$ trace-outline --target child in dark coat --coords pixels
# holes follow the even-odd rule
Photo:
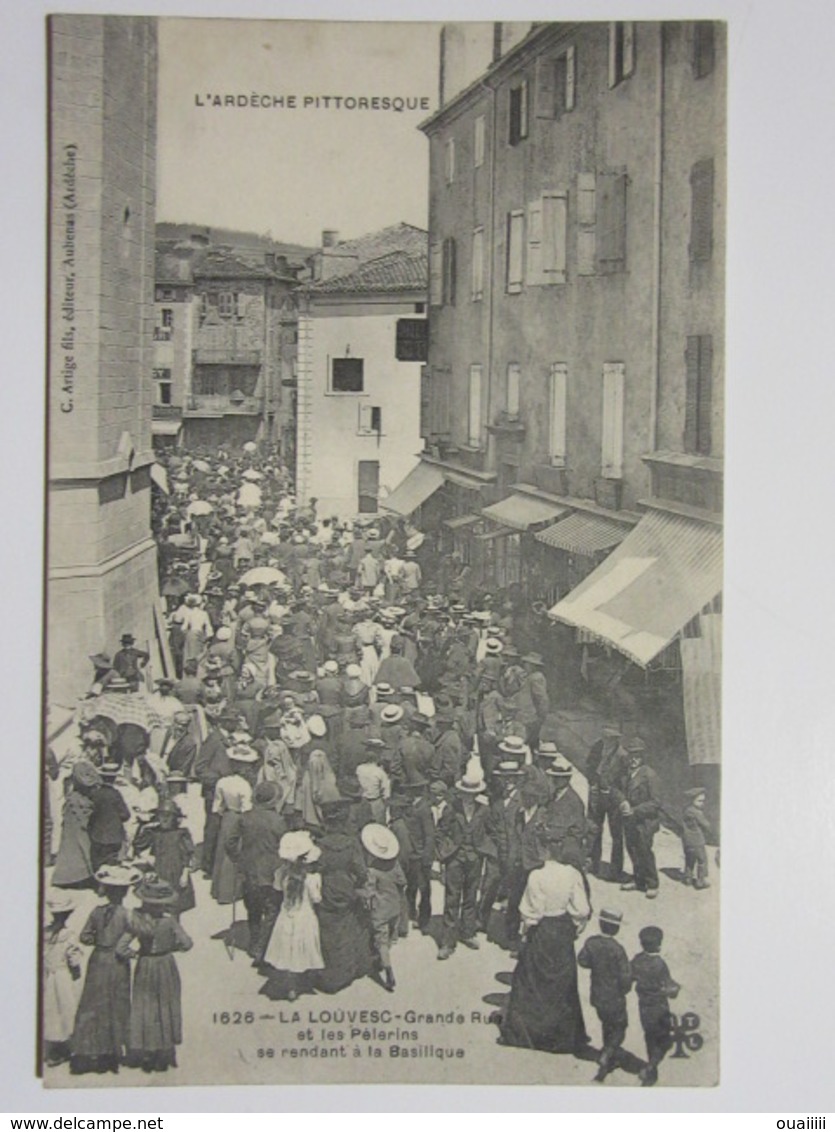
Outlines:
[[[685,861],[684,883],[698,889],[710,887],[707,879],[708,865],[706,847],[706,835],[710,833],[710,824],[704,814],[706,791],[702,788],[695,788],[684,792],[688,803],[682,815],[682,831],[681,835]]]
[[[672,1045],[671,1022],[669,999],[677,996],[680,987],[672,978],[666,963],[659,954],[663,938],[663,931],[655,926],[647,926],[640,931],[639,938],[643,950],[631,960],[631,969],[639,1004],[639,1014],[645,1037],[648,1060],[646,1066],[638,1073],[642,1086],[653,1086],[658,1080],[658,1066]]]
[[[382,974],[383,986],[388,991],[394,991],[395,981],[391,960],[390,948],[398,937],[403,895],[405,891],[406,878],[398,859],[399,847],[396,835],[382,824],[370,823],[361,831],[361,839],[367,854],[368,866],[368,883],[367,888],[375,949]]]
[[[628,1022],[626,996],[632,985],[632,973],[625,949],[613,938],[619,933],[622,914],[603,909],[599,916],[601,934],[588,938],[578,956],[578,964],[591,972],[591,1002],[602,1024],[603,1045],[598,1062],[599,1067],[594,1079],[602,1082],[612,1069],[617,1068]]]

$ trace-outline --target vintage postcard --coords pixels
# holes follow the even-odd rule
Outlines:
[[[604,1088],[716,1086],[719,1074],[720,738],[727,48],[723,22],[342,23],[60,14],[48,19],[49,159],[48,545],[43,770],[40,1070],[47,1087],[321,1083],[542,1084]]]

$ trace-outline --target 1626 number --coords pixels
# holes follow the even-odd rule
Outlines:
[[[255,1020],[254,1012],[250,1011],[225,1011],[221,1012],[214,1012],[212,1016],[212,1020],[214,1024],[229,1025],[252,1024]]]

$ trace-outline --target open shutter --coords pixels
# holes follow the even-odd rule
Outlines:
[[[543,257],[543,205],[541,199],[528,205],[527,250],[526,273],[526,281],[528,285],[540,285],[545,281],[543,272],[544,268]]]
[[[557,463],[563,463],[566,455],[566,415],[567,393],[567,366],[563,363],[554,363],[551,368],[549,379],[549,455],[552,462]]]
[[[576,50],[574,46],[570,46],[567,50],[565,56],[565,108],[569,111],[574,109],[576,97]]]
[[[443,297],[443,245],[438,241],[430,246],[430,283],[429,292],[431,305],[441,305]]]
[[[625,368],[623,363],[604,363],[603,383],[602,458],[601,463],[603,476],[611,478],[621,478],[623,473],[623,441]]]
[[[549,56],[542,56],[537,59],[536,70],[535,116],[539,118],[551,119],[555,117],[556,78],[553,58]]]
[[[611,273],[624,270],[626,255],[626,174],[621,173],[615,174],[605,173],[599,175],[597,179],[596,205],[597,211],[596,238],[597,262],[598,270],[602,273]]]
[[[507,228],[507,293],[521,293],[523,277],[523,246],[525,215],[523,211],[513,211],[508,215]]]
[[[518,417],[520,406],[520,396],[521,368],[518,363],[510,363],[507,368],[506,385],[506,411],[509,417],[514,419]]]
[[[592,173],[579,173],[577,180],[577,275],[594,275],[596,267],[596,175]]]
[[[610,22],[609,29],[609,47],[608,70],[608,84],[610,88],[614,87],[619,80],[618,69],[618,26],[617,22]]]
[[[542,262],[543,282],[553,284],[566,282],[566,242],[567,220],[567,199],[565,193],[544,193],[542,199]]]
[[[622,77],[628,77],[633,73],[635,65],[635,26],[634,22],[628,21],[623,23],[623,30],[622,51],[623,55],[622,68]]]
[[[431,379],[428,365],[423,364],[420,369],[420,424],[419,433],[422,439],[427,439],[435,431],[432,426],[431,415]]]
[[[482,365],[474,364],[470,366],[469,377],[468,433],[468,444],[472,447],[480,447],[481,439],[482,393]]]
[[[713,245],[714,170],[713,159],[698,161],[691,170],[691,212],[690,255],[691,261],[706,261],[711,258]]]
[[[712,447],[712,385],[713,359],[712,336],[703,334],[699,339],[699,373],[697,419],[697,452],[701,455],[709,455]]]
[[[474,301],[483,298],[483,260],[484,234],[482,228],[478,228],[473,231],[472,246],[471,283],[471,297]]]

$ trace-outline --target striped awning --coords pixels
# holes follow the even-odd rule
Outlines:
[[[552,548],[579,555],[591,556],[604,551],[608,551],[620,544],[629,532],[631,527],[606,517],[589,513],[577,512],[535,534],[535,539]]]
[[[534,525],[554,520],[568,513],[569,508],[563,505],[519,492],[515,492],[503,500],[482,509],[482,516],[518,531],[524,531]]]
[[[380,508],[394,512],[404,517],[409,516],[435,492],[440,488],[444,481],[443,473],[436,467],[421,461],[408,474],[404,480],[385,498],[379,501]]]
[[[551,618],[590,632],[607,641],[639,665],[646,666],[722,591],[723,536],[721,528],[707,521],[660,511],[649,511],[611,554],[590,575],[550,610]]]
[[[478,514],[467,514],[460,516],[445,520],[443,525],[452,530],[459,530],[465,527],[473,525],[481,520],[482,516]]]

